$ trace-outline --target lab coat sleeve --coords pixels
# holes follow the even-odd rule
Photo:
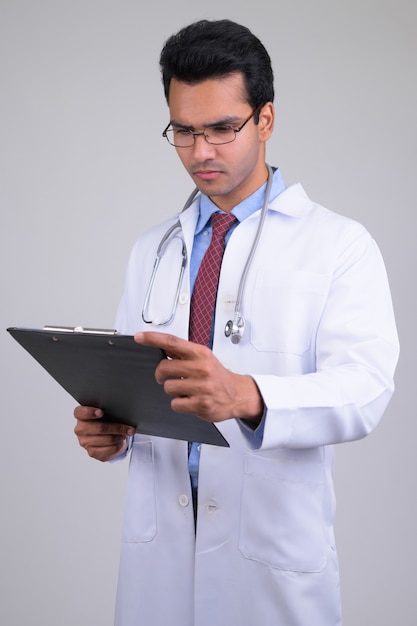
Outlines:
[[[316,344],[316,371],[306,374],[283,376],[252,374],[264,399],[266,410],[262,443],[258,447],[254,437],[251,444],[262,449],[277,447],[305,448],[344,442],[363,438],[373,430],[379,421],[390,399],[394,389],[393,378],[399,352],[398,342],[389,288],[384,264],[377,245],[364,229],[360,234],[344,245],[336,263],[330,288],[317,329]]]

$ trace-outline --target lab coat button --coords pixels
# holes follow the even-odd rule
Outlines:
[[[189,499],[187,495],[185,494],[181,494],[178,499],[180,506],[184,507],[188,506],[189,502]]]
[[[179,304],[183,305],[187,303],[189,298],[188,293],[184,292],[182,292],[179,297]]]

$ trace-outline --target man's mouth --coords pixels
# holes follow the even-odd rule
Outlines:
[[[194,171],[193,175],[198,178],[202,180],[206,180],[208,181],[217,179],[221,174],[220,170],[200,169]]]

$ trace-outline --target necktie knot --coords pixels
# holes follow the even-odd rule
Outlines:
[[[221,213],[217,212],[212,215],[212,240],[223,240],[227,232],[231,227],[236,220],[235,216],[229,213]]]

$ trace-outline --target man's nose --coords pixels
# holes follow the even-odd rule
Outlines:
[[[193,148],[194,157],[198,160],[205,160],[209,158],[212,158],[215,153],[215,145],[208,143],[203,133],[199,133],[195,135],[195,142]]]

